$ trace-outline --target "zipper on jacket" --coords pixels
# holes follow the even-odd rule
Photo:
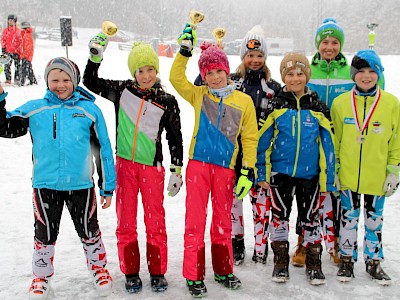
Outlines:
[[[296,128],[296,119],[295,117],[293,118],[294,122],[294,135],[292,136],[295,136],[297,130],[297,132],[296,153],[295,162],[293,166],[293,170],[292,177],[295,177],[295,175],[297,171],[297,167],[300,149],[300,145],[301,125],[301,106],[300,104],[301,96],[298,100],[297,96],[295,96],[297,104],[297,129]]]
[[[56,113],[54,113],[53,116],[53,139],[56,139],[57,128],[56,123]]]
[[[358,193],[360,182],[361,171],[362,153],[362,148],[363,144],[360,144],[360,149],[359,166],[358,174],[357,187],[357,191]],[[366,115],[366,114],[367,96],[364,96],[364,106],[363,121],[361,122],[364,122]],[[364,134],[367,134],[367,129],[366,127],[366,133]],[[363,134],[362,132],[359,134]]]
[[[327,66],[328,69],[327,72],[326,85],[326,89],[325,94],[326,92],[325,99],[325,103],[329,108],[329,96],[330,80],[330,62]]]
[[[136,144],[137,142],[137,136],[139,129],[139,125],[141,116],[146,114],[147,106],[143,112],[143,108],[145,101],[145,97],[143,97],[140,106],[139,111],[137,116],[136,125],[135,123],[136,127],[134,133],[133,139],[132,150],[132,161],[134,161]]]

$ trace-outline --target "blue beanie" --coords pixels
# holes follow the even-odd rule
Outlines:
[[[352,80],[354,81],[355,75],[363,68],[370,67],[378,76],[378,82],[380,78],[384,69],[382,65],[381,60],[375,51],[373,50],[367,49],[369,50],[362,50],[358,51],[354,57],[353,57],[351,65],[351,69],[350,71]]]
[[[317,29],[315,39],[315,45],[318,50],[319,48],[321,41],[330,36],[335,38],[339,40],[340,44],[340,50],[341,52],[343,46],[344,40],[344,33],[342,29],[338,24],[337,26],[336,20],[332,18],[326,18],[323,22],[323,24]]]

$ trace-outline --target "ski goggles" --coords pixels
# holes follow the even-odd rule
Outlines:
[[[259,40],[255,39],[252,39],[247,42],[246,46],[248,50],[259,50],[257,49],[261,48],[261,42]]]

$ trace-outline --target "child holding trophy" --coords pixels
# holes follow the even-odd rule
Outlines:
[[[202,45],[202,52],[198,63],[201,75],[206,85],[196,86],[189,82],[184,71],[189,59],[192,55],[192,51],[182,47],[177,54],[171,69],[170,80],[177,92],[194,107],[195,119],[195,126],[189,152],[189,160],[186,172],[186,206],[183,272],[190,294],[196,297],[202,297],[208,294],[204,283],[205,273],[205,248],[204,235],[206,224],[208,200],[210,195],[213,208],[211,226],[210,230],[212,262],[215,280],[227,288],[236,289],[241,286],[241,281],[233,273],[233,256],[231,238],[232,225],[231,218],[232,194],[236,179],[234,168],[239,147],[237,138],[240,134],[243,151],[242,168],[236,189],[239,199],[245,196],[253,184],[257,142],[258,137],[255,110],[251,98],[243,93],[236,91],[234,86],[228,83],[229,63],[226,54],[220,49],[212,45]],[[196,33],[191,24],[187,24],[177,42],[187,39],[195,46],[196,40]]]
[[[165,129],[171,156],[170,177],[167,189],[170,196],[175,196],[179,191],[183,183],[181,173],[183,151],[180,116],[180,112],[176,99],[171,95],[165,92],[157,75],[159,71],[159,59],[151,46],[142,42],[135,43],[128,57],[128,67],[134,79],[120,80],[114,80],[99,78],[98,73],[101,64],[103,52],[108,43],[107,34],[101,33],[91,39],[89,44],[90,54],[83,78],[84,84],[93,92],[113,102],[115,107],[117,128],[116,155],[117,176],[116,207],[118,222],[116,232],[120,268],[126,278],[125,287],[128,293],[138,293],[142,288],[142,282],[139,275],[140,267],[140,257],[138,241],[137,224],[138,194],[140,190],[144,211],[144,221],[146,226],[147,248],[147,261],[152,291],[161,292],[167,289],[168,283],[164,275],[167,270],[167,238],[165,222],[165,211],[163,206],[165,169],[162,165],[163,157],[161,139]]]

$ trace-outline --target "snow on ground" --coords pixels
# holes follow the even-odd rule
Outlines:
[[[339,283],[335,278],[337,267],[330,261],[327,252],[323,252],[323,270],[327,278],[327,284],[315,287],[308,284],[305,278],[304,269],[290,266],[290,281],[284,285],[271,282],[273,255],[270,249],[266,265],[254,264],[251,260],[254,241],[253,237],[251,204],[248,198],[244,199],[246,242],[247,257],[244,264],[235,268],[235,272],[243,284],[239,290],[233,291],[225,289],[213,280],[210,255],[209,220],[206,232],[206,283],[208,290],[208,299],[364,299],[400,299],[399,283],[400,279],[400,249],[398,241],[399,232],[397,214],[400,209],[400,195],[397,193],[386,201],[383,241],[386,260],[382,266],[392,278],[393,282],[392,286],[386,287],[379,286],[368,278],[362,260],[355,264],[355,280],[346,284]],[[3,196],[0,206],[0,238],[2,242],[0,294],[0,299],[27,299],[29,286],[32,279],[31,262],[33,243],[33,217],[31,199],[31,142],[28,135],[17,139],[0,139],[0,187]],[[115,205],[106,210],[98,209],[99,221],[108,255],[108,267],[114,279],[113,292],[109,299],[191,299],[182,276],[183,241],[185,205],[185,185],[175,198],[166,196],[165,202],[169,252],[169,262],[166,276],[169,282],[169,289],[163,293],[155,293],[150,290],[149,276],[145,261],[145,230],[143,222],[143,210],[139,204],[138,221],[139,242],[142,256],[141,275],[144,286],[141,294],[131,295],[124,291],[124,275],[119,271],[115,232],[116,224]],[[55,256],[55,275],[52,280],[52,293],[48,299],[98,299],[87,270],[82,247],[67,210],[64,210]],[[8,87],[7,109],[12,109],[31,99],[43,97],[46,87],[42,79],[45,65],[52,57],[65,56],[65,48],[60,46],[60,42],[37,40],[33,64],[35,73],[39,80],[39,85],[19,88]],[[187,162],[187,155],[193,127],[193,110],[174,90],[168,80],[172,59],[160,57],[161,79],[168,92],[177,96],[181,110],[184,144],[184,162]],[[127,62],[128,51],[119,51],[116,43],[110,43],[104,55],[104,60],[100,69],[100,76],[112,79],[126,79],[130,77]],[[86,29],[79,33],[79,39],[74,40],[74,46],[68,48],[69,58],[75,61],[83,74],[88,55],[87,43],[92,35],[98,32],[94,29]],[[400,64],[400,56],[383,56],[382,60],[385,67],[386,90],[400,97],[400,74],[397,69]],[[108,101],[99,97],[96,103],[101,107],[107,122],[110,138],[114,147],[115,137],[115,122],[113,105]],[[275,80],[280,81],[279,68],[281,57],[270,56],[267,61]],[[198,73],[197,54],[189,61],[188,72],[189,79],[194,80]],[[294,252],[296,238],[294,228],[294,221],[296,217],[296,205],[291,216],[290,253]],[[230,56],[231,71],[239,64],[240,59],[236,56]],[[164,142],[165,166],[169,166],[168,150]],[[360,226],[359,241],[361,246],[364,229]],[[358,256],[363,257],[361,248]],[[4,73],[0,78],[4,82]]]

